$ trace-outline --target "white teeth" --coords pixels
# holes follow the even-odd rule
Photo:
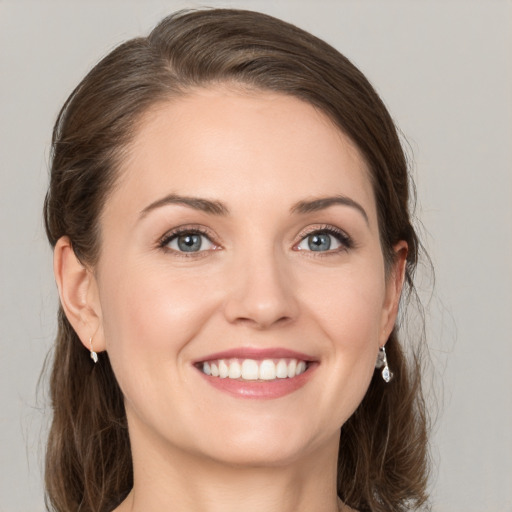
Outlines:
[[[271,360],[263,360],[260,365],[259,371],[259,375],[260,379],[265,380],[274,380],[276,377],[276,367],[275,363]]]
[[[245,380],[257,380],[259,377],[259,371],[258,364],[255,360],[247,359],[242,362],[242,378]]]
[[[229,371],[229,369],[227,365],[224,360],[219,360],[219,375],[221,378],[225,378],[228,377]]]
[[[291,378],[295,376],[295,375],[297,364],[296,360],[294,360],[292,359],[288,365],[288,370],[287,374],[288,378]]]
[[[276,368],[276,377],[279,378],[287,378],[288,376],[288,370],[287,366],[286,361],[282,360],[280,360],[277,365]]]
[[[216,377],[233,379],[254,380],[269,380],[292,378],[305,372],[307,368],[306,362],[293,359],[280,359],[274,360],[270,359],[260,360],[247,359],[241,360],[237,359],[225,360],[221,359],[216,361],[203,362],[202,367],[203,373]]]
[[[300,361],[297,365],[296,371],[295,373],[296,375],[300,375],[302,372],[303,374],[306,369],[306,364],[304,361]]]
[[[229,373],[228,375],[230,379],[237,379],[241,377],[241,367],[238,361],[235,360],[230,363],[229,368]]]

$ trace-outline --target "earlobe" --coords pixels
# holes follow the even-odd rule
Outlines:
[[[394,246],[395,258],[387,279],[386,288],[386,297],[383,312],[383,317],[381,333],[380,346],[384,346],[393,329],[398,313],[400,298],[404,282],[408,250],[408,246],[405,241],[401,241]]]
[[[104,342],[102,333],[101,310],[97,290],[96,280],[91,270],[81,263],[74,252],[70,239],[62,236],[57,242],[54,251],[54,273],[58,288],[61,304],[68,320],[86,348],[90,350],[89,339],[94,336],[94,350],[98,352],[104,350]]]

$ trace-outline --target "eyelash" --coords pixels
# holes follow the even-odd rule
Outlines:
[[[165,234],[158,242],[158,248],[182,257],[196,257],[204,256],[208,250],[185,252],[169,248],[168,245],[174,240],[182,235],[199,235],[205,237],[214,247],[219,248],[218,244],[214,242],[214,238],[210,232],[203,228],[195,226],[181,226]],[[323,225],[313,229],[309,228],[299,234],[299,241],[293,245],[295,250],[301,250],[296,247],[309,237],[318,234],[327,234],[332,236],[341,244],[340,248],[324,251],[319,251],[314,256],[325,256],[347,251],[354,248],[355,244],[351,237],[342,230],[331,225]],[[303,251],[313,253],[316,251]]]
[[[323,225],[313,229],[308,228],[308,229],[300,233],[299,238],[301,239],[293,246],[296,247],[310,236],[317,234],[327,234],[333,236],[341,245],[342,247],[326,251],[320,251],[314,256],[326,256],[336,254],[340,252],[345,252],[356,247],[352,238],[346,233],[337,227],[330,225]],[[313,253],[314,251],[304,251]]]
[[[215,248],[219,247],[219,245],[213,241],[214,238],[210,232],[202,227],[194,226],[181,226],[166,233],[158,242],[157,246],[166,252],[170,252],[181,257],[196,257],[204,256],[207,251],[193,251],[189,252],[179,251],[172,249],[168,246],[171,242],[180,236],[185,235],[199,235],[205,237]]]

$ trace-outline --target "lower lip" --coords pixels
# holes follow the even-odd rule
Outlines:
[[[310,379],[315,369],[318,365],[315,363],[309,363],[307,370],[303,373],[295,377],[268,381],[248,381],[208,376],[199,369],[198,370],[207,383],[219,390],[238,398],[251,399],[276,399],[290,394],[304,386]]]

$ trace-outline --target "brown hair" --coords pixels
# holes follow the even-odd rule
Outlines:
[[[197,87],[220,82],[236,83],[250,88],[276,91],[298,97],[326,113],[358,146],[369,167],[377,204],[381,242],[386,263],[392,262],[392,246],[402,239],[408,243],[406,278],[409,293],[414,291],[412,278],[418,255],[418,240],[410,220],[408,166],[392,119],[368,80],[345,57],[323,41],[283,21],[256,12],[220,9],[179,12],[163,20],[146,38],[136,38],[121,45],[98,63],[71,94],[59,114],[53,133],[51,180],[44,207],[46,230],[52,247],[62,235],[69,237],[77,257],[86,265],[95,266],[101,244],[98,219],[109,192],[114,185],[123,157],[142,115],[153,105]],[[46,455],[47,505],[58,511],[111,511],[125,498],[133,484],[132,464],[123,399],[106,353],[99,354],[100,362],[94,366],[61,309],[50,387],[54,415]],[[341,429],[338,476],[338,495],[349,505],[361,511],[403,511],[417,508],[426,503],[427,455],[427,420],[421,389],[419,358],[405,356],[394,329],[386,345],[388,360],[396,378],[387,385],[377,371],[362,404]]]

